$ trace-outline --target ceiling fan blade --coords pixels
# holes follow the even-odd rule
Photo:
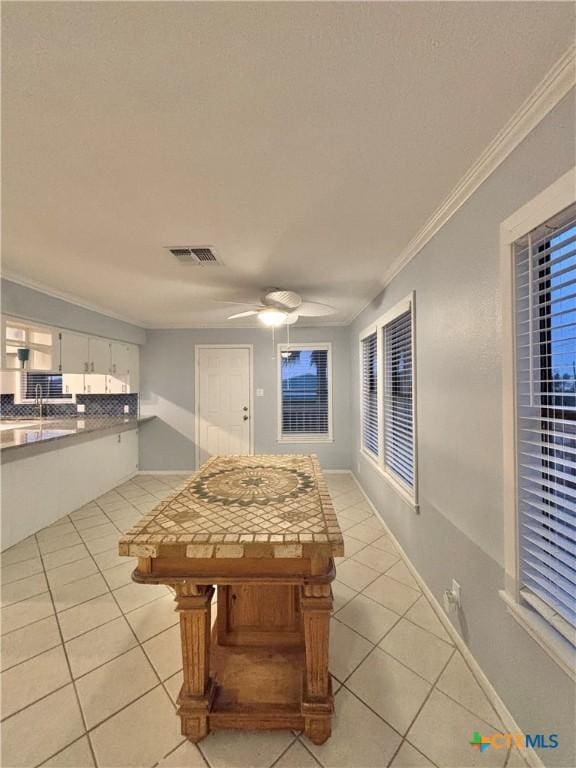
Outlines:
[[[302,301],[300,295],[292,291],[275,290],[267,293],[264,297],[264,301],[265,303],[289,310],[295,309],[301,305]]]
[[[325,304],[314,302],[303,302],[296,310],[299,316],[304,316],[315,317],[331,315],[337,312],[335,308]]]
[[[297,322],[299,317],[298,311],[294,311],[289,313],[286,317],[285,321],[284,321],[286,325],[291,325]]]
[[[232,301],[213,299],[208,299],[213,303],[236,306],[247,306],[257,308],[261,308],[266,306],[260,302],[254,300],[238,301]]]
[[[230,320],[242,318],[256,315],[258,314],[258,310],[248,310],[248,311],[237,313],[230,316],[226,319]]]

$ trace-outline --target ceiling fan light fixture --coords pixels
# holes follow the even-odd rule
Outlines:
[[[273,308],[262,309],[258,314],[258,320],[264,325],[268,327],[278,327],[284,324],[287,317],[287,313],[281,310]]]

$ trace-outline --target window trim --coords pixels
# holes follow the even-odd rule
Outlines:
[[[419,508],[418,497],[418,441],[417,418],[417,376],[416,315],[415,292],[414,290],[360,332],[358,338],[359,360],[359,433],[360,437],[359,454],[386,480],[399,496],[417,512]],[[412,404],[414,487],[410,488],[385,466],[384,435],[384,375],[385,369],[383,335],[384,328],[394,320],[409,311],[411,312],[412,374]],[[376,457],[363,447],[363,374],[362,341],[376,332],[377,342],[377,356],[378,360],[377,373],[378,421],[378,456]]]
[[[500,266],[501,270],[503,335],[502,344],[502,413],[504,552],[505,584],[500,594],[516,621],[530,633],[564,671],[572,665],[576,657],[573,646],[556,629],[526,603],[521,596],[518,525],[517,455],[516,348],[514,243],[544,222],[576,202],[576,168],[575,166],[502,222],[500,226]]]
[[[314,444],[333,443],[333,391],[332,342],[299,342],[297,343],[277,343],[277,365],[276,369],[277,387],[277,444]],[[281,352],[285,350],[327,350],[328,400],[328,433],[320,435],[302,433],[292,436],[285,436],[282,432],[282,373],[281,369],[282,361]]]

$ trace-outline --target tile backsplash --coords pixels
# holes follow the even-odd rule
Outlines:
[[[124,416],[124,406],[129,406],[129,416],[138,416],[138,394],[119,394],[83,395],[77,394],[75,403],[66,402],[60,403],[47,403],[44,407],[45,416],[68,418],[78,416],[77,404],[84,404],[86,408],[82,418],[97,417],[111,417]],[[39,407],[33,403],[14,404],[14,394],[1,394],[0,399],[0,417],[5,418],[16,418],[37,416]]]

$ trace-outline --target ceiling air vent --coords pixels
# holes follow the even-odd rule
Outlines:
[[[185,263],[198,265],[219,264],[221,263],[211,247],[207,246],[195,247],[187,247],[180,246],[176,247],[168,247],[168,249],[181,263]]]

